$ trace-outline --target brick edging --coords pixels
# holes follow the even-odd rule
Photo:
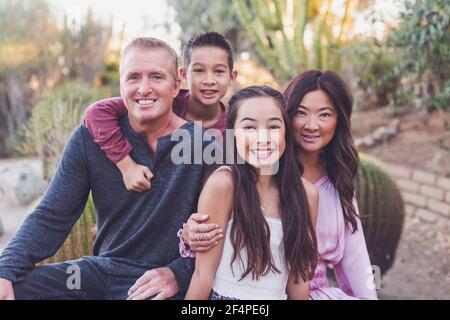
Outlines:
[[[386,163],[380,163],[387,171],[395,181],[401,192],[405,202],[407,214],[417,216],[422,220],[429,223],[433,223],[442,218],[450,221],[450,179],[431,172],[410,168],[396,164]]]

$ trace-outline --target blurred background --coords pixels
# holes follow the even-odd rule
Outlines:
[[[91,0],[0,0],[0,251],[5,246],[45,189],[71,131],[81,121],[86,107],[91,103],[102,98],[119,95],[118,68],[121,49],[136,36],[153,36],[165,40],[180,53],[185,42],[197,32],[216,31],[224,34],[232,46],[239,76],[232,92],[251,84],[267,84],[281,90],[294,75],[311,68],[328,69],[338,72],[350,84],[355,100],[352,130],[359,151],[368,155],[389,175],[401,194],[398,201],[403,207],[390,214],[401,216],[398,220],[386,218],[376,234],[396,233],[399,238],[392,246],[389,265],[383,273],[379,294],[383,299],[450,299],[450,0],[235,0],[231,1],[203,0],[157,0],[147,1]],[[383,193],[379,192],[379,201],[384,202]]]

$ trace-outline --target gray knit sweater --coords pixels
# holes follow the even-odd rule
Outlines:
[[[156,153],[152,152],[143,135],[133,131],[126,116],[120,119],[121,129],[134,148],[130,155],[137,163],[149,166],[154,174],[150,190],[142,193],[127,191],[124,185],[120,171],[105,155],[93,140],[85,126],[81,125],[75,130],[65,148],[57,170],[45,195],[37,207],[28,217],[0,257],[0,277],[15,281],[33,268],[36,263],[54,254],[64,241],[84,209],[89,193],[92,192],[97,215],[97,234],[93,248],[95,261],[106,271],[126,275],[126,267],[117,271],[117,261],[126,266],[127,263],[143,265],[150,269],[167,266],[174,272],[181,292],[186,292],[194,267],[193,259],[181,258],[179,254],[177,231],[196,209],[200,183],[207,165],[201,164],[174,164],[171,160],[171,151],[177,142],[171,140],[170,135],[159,138]],[[194,129],[202,134],[201,129],[192,123],[187,123],[178,129],[188,130],[193,138]]]

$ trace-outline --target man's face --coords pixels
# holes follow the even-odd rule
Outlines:
[[[130,116],[140,124],[156,120],[167,114],[171,110],[174,97],[176,97],[179,91],[179,79],[175,80],[172,71],[171,61],[169,52],[163,48],[151,49],[132,48],[123,59],[121,66],[120,87],[121,95],[123,99]]]

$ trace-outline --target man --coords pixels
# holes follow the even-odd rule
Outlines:
[[[193,260],[179,257],[177,231],[195,208],[204,165],[174,164],[171,160],[171,151],[177,142],[171,141],[171,134],[178,129],[188,130],[193,137],[194,124],[181,119],[172,112],[173,98],[178,95],[180,82],[177,76],[177,55],[165,42],[152,38],[137,38],[124,50],[120,67],[120,89],[129,114],[120,119],[120,127],[134,148],[131,154],[135,161],[150,168],[155,173],[150,190],[142,194],[125,190],[120,172],[97,145],[84,125],[80,125],[74,132],[66,146],[56,172],[42,201],[28,217],[16,235],[0,257],[0,299],[149,299],[166,299],[174,296],[182,298],[188,286],[193,270]],[[57,264],[35,267],[36,263],[54,254],[64,241],[83,210],[91,191],[97,214],[97,234],[93,248],[94,256]]]

